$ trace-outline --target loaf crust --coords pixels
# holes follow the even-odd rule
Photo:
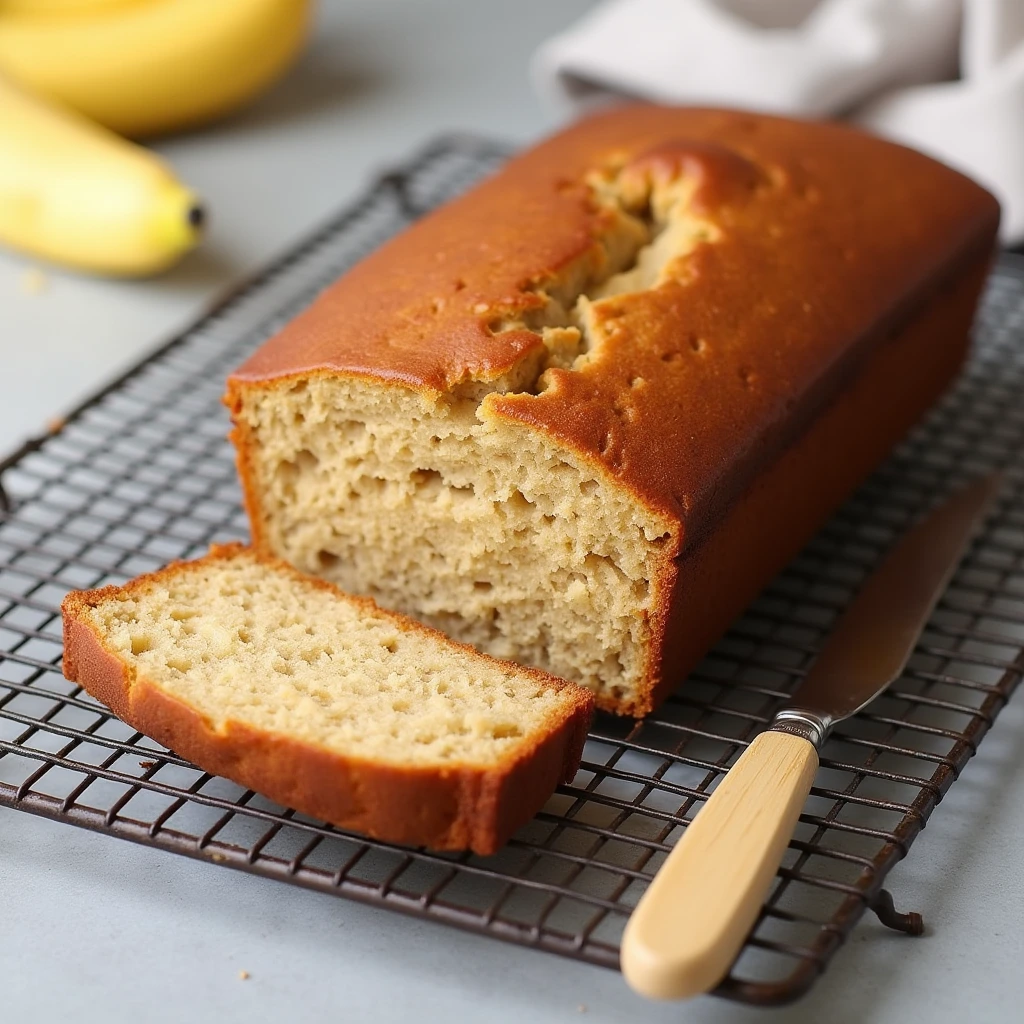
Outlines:
[[[995,243],[999,206],[985,190],[945,165],[847,126],[724,111],[635,106],[615,109],[584,121],[517,158],[475,190],[422,220],[351,270],[232,375],[225,400],[235,413],[239,471],[256,546],[268,548],[251,431],[238,417],[245,396],[307,376],[361,379],[438,396],[505,378],[544,347],[538,331],[500,327],[528,318],[542,306],[544,289],[600,249],[608,217],[587,182],[595,172],[613,167],[620,180],[693,179],[692,210],[716,227],[718,238],[696,244],[658,287],[617,296],[594,307],[600,345],[582,367],[550,367],[539,390],[487,394],[486,416],[551,439],[666,523],[667,541],[654,577],[646,692],[627,703],[603,693],[600,706],[622,713],[645,714],[671,689],[742,608],[941,393],[964,358],[970,317]],[[728,526],[731,542],[757,554],[737,575],[701,569],[704,600],[694,596],[698,578],[684,578]],[[854,381],[867,381],[843,422],[855,459],[822,449],[813,439]],[[771,476],[800,445],[816,454],[803,457],[794,514],[758,504],[760,494],[780,494]],[[900,379],[885,378],[894,351],[905,338],[913,354]],[[777,538],[748,516],[737,528],[739,509],[753,504],[781,529]],[[931,349],[919,328],[926,321],[938,331]],[[875,416],[875,404],[898,407],[899,415]],[[935,309],[951,310],[951,326],[936,321]]]
[[[398,767],[343,755],[230,720],[220,731],[186,703],[167,694],[153,681],[140,676],[113,650],[83,614],[87,608],[121,593],[139,591],[154,581],[168,583],[189,564],[178,562],[123,586],[69,593],[63,603],[64,675],[109,707],[123,721],[211,773],[221,775],[309,815],[385,841],[444,850],[470,849],[485,856],[494,852],[541,807],[559,783],[571,781],[577,770],[593,709],[592,697],[583,689],[532,669],[524,669],[547,687],[572,690],[572,713],[490,770],[452,763],[452,768]],[[492,659],[408,618],[379,609],[372,600],[344,595],[329,583],[317,580],[315,585],[390,618],[404,632],[420,631],[462,651],[466,659]],[[233,557],[240,544],[211,548],[210,559]],[[299,575],[282,562],[277,567]]]
[[[230,390],[309,372],[362,376],[440,395],[467,381],[500,378],[541,343],[534,331],[492,331],[496,320],[512,320],[542,303],[532,287],[554,277],[595,245],[604,221],[584,185],[588,173],[611,162],[633,164],[646,174],[694,174],[700,181],[692,206],[726,228],[722,240],[697,246],[675,286],[623,296],[602,315],[625,322],[585,369],[551,371],[553,380],[542,393],[494,396],[492,412],[557,438],[566,447],[604,468],[646,505],[682,520],[691,541],[842,387],[865,352],[909,322],[934,292],[980,256],[991,254],[999,213],[995,198],[966,177],[914,151],[878,139],[850,127],[731,112],[643,107],[624,108],[589,119],[515,159],[482,186],[423,219],[346,273],[230,377]],[[703,340],[705,348],[682,369],[660,357],[676,351],[679,336]],[[616,400],[637,376],[645,381],[632,397],[630,417],[615,413]]]

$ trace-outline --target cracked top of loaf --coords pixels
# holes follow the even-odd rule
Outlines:
[[[427,397],[475,400],[480,419],[497,418],[543,432],[629,488],[649,509],[695,526],[745,485],[755,464],[783,448],[835,394],[863,356],[902,328],[927,300],[993,246],[999,205],[984,189],[939,162],[848,127],[727,111],[628,106],[589,118],[512,160],[477,188],[424,218],[353,268],[245,363],[229,381],[229,392],[312,374],[362,378],[420,391]]]

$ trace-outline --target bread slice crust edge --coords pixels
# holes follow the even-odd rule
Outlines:
[[[572,691],[568,713],[533,740],[519,745],[495,765],[485,768],[454,763],[449,767],[394,765],[343,754],[231,720],[219,729],[186,703],[164,691],[157,682],[141,675],[111,648],[84,615],[86,609],[119,594],[140,592],[156,578],[164,581],[195,563],[176,562],[157,572],[144,575],[120,587],[72,592],[63,600],[64,675],[111,709],[124,722],[211,773],[218,774],[305,814],[383,841],[442,850],[469,849],[484,856],[493,853],[540,809],[559,783],[570,781],[578,766],[593,710],[593,696],[583,688],[534,670],[520,669],[547,686]],[[475,659],[495,660],[410,619],[378,608],[370,599],[349,597],[325,581],[308,579],[284,563],[263,557],[259,560],[393,620],[402,630],[427,632]],[[206,559],[232,558],[243,548],[240,544],[214,547]]]

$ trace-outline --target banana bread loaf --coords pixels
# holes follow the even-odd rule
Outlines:
[[[946,387],[965,355],[970,322],[994,245],[999,206],[984,189],[934,160],[844,126],[722,111],[636,106],[601,113],[516,158],[478,188],[423,219],[347,273],[231,376],[226,395],[255,546],[421,620],[481,649],[586,684],[604,709],[641,716],[652,709]]]

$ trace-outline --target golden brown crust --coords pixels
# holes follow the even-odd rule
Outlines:
[[[528,674],[547,686],[571,691],[572,708],[529,748],[520,747],[502,763],[488,771],[455,763],[447,769],[400,767],[347,756],[232,721],[219,730],[188,705],[164,692],[155,681],[135,676],[130,666],[108,646],[83,613],[104,600],[142,590],[155,579],[165,582],[190,565],[177,561],[163,570],[139,578],[123,586],[68,594],[64,601],[64,674],[113,710],[125,722],[212,773],[222,775],[286,805],[336,825],[391,842],[442,849],[470,849],[479,854],[491,854],[536,813],[560,782],[570,782],[579,764],[593,708],[593,697],[582,688],[531,669]],[[384,611],[403,630],[434,635],[474,659],[489,658],[403,616]],[[231,558],[241,550],[240,544],[212,548],[206,560]],[[328,582],[310,580],[278,562],[276,566],[332,592],[342,594]],[[377,613],[382,613],[370,599],[343,597]]]
[[[622,108],[590,118],[518,157],[481,186],[414,225],[352,269],[234,373],[229,383],[229,404],[240,389],[311,371],[362,377],[440,394],[464,381],[494,379],[543,344],[530,330],[491,331],[490,324],[515,318],[542,303],[534,288],[596,247],[607,216],[584,185],[587,174],[615,162],[641,174],[692,173],[700,182],[693,206],[722,230],[721,239],[696,246],[675,281],[600,304],[600,318],[617,320],[617,330],[581,369],[549,371],[550,384],[542,393],[493,396],[492,413],[544,433],[606,471],[647,506],[679,519],[691,536],[706,528],[769,460],[795,438],[848,377],[852,364],[914,314],[932,284],[992,247],[999,206],[984,189],[940,163],[847,126],[732,112],[647,106]]]
[[[608,706],[608,710],[641,716],[656,708],[680,683],[762,588],[777,574],[942,393],[957,373],[968,350],[969,330],[978,296],[987,276],[990,259],[979,260],[951,286],[938,293],[912,324],[877,351],[850,381],[846,389],[797,442],[735,502],[716,528],[679,561],[678,584],[670,587],[671,599],[654,627],[665,643],[654,644],[662,660],[651,668],[657,684],[643,705],[626,708]]]

